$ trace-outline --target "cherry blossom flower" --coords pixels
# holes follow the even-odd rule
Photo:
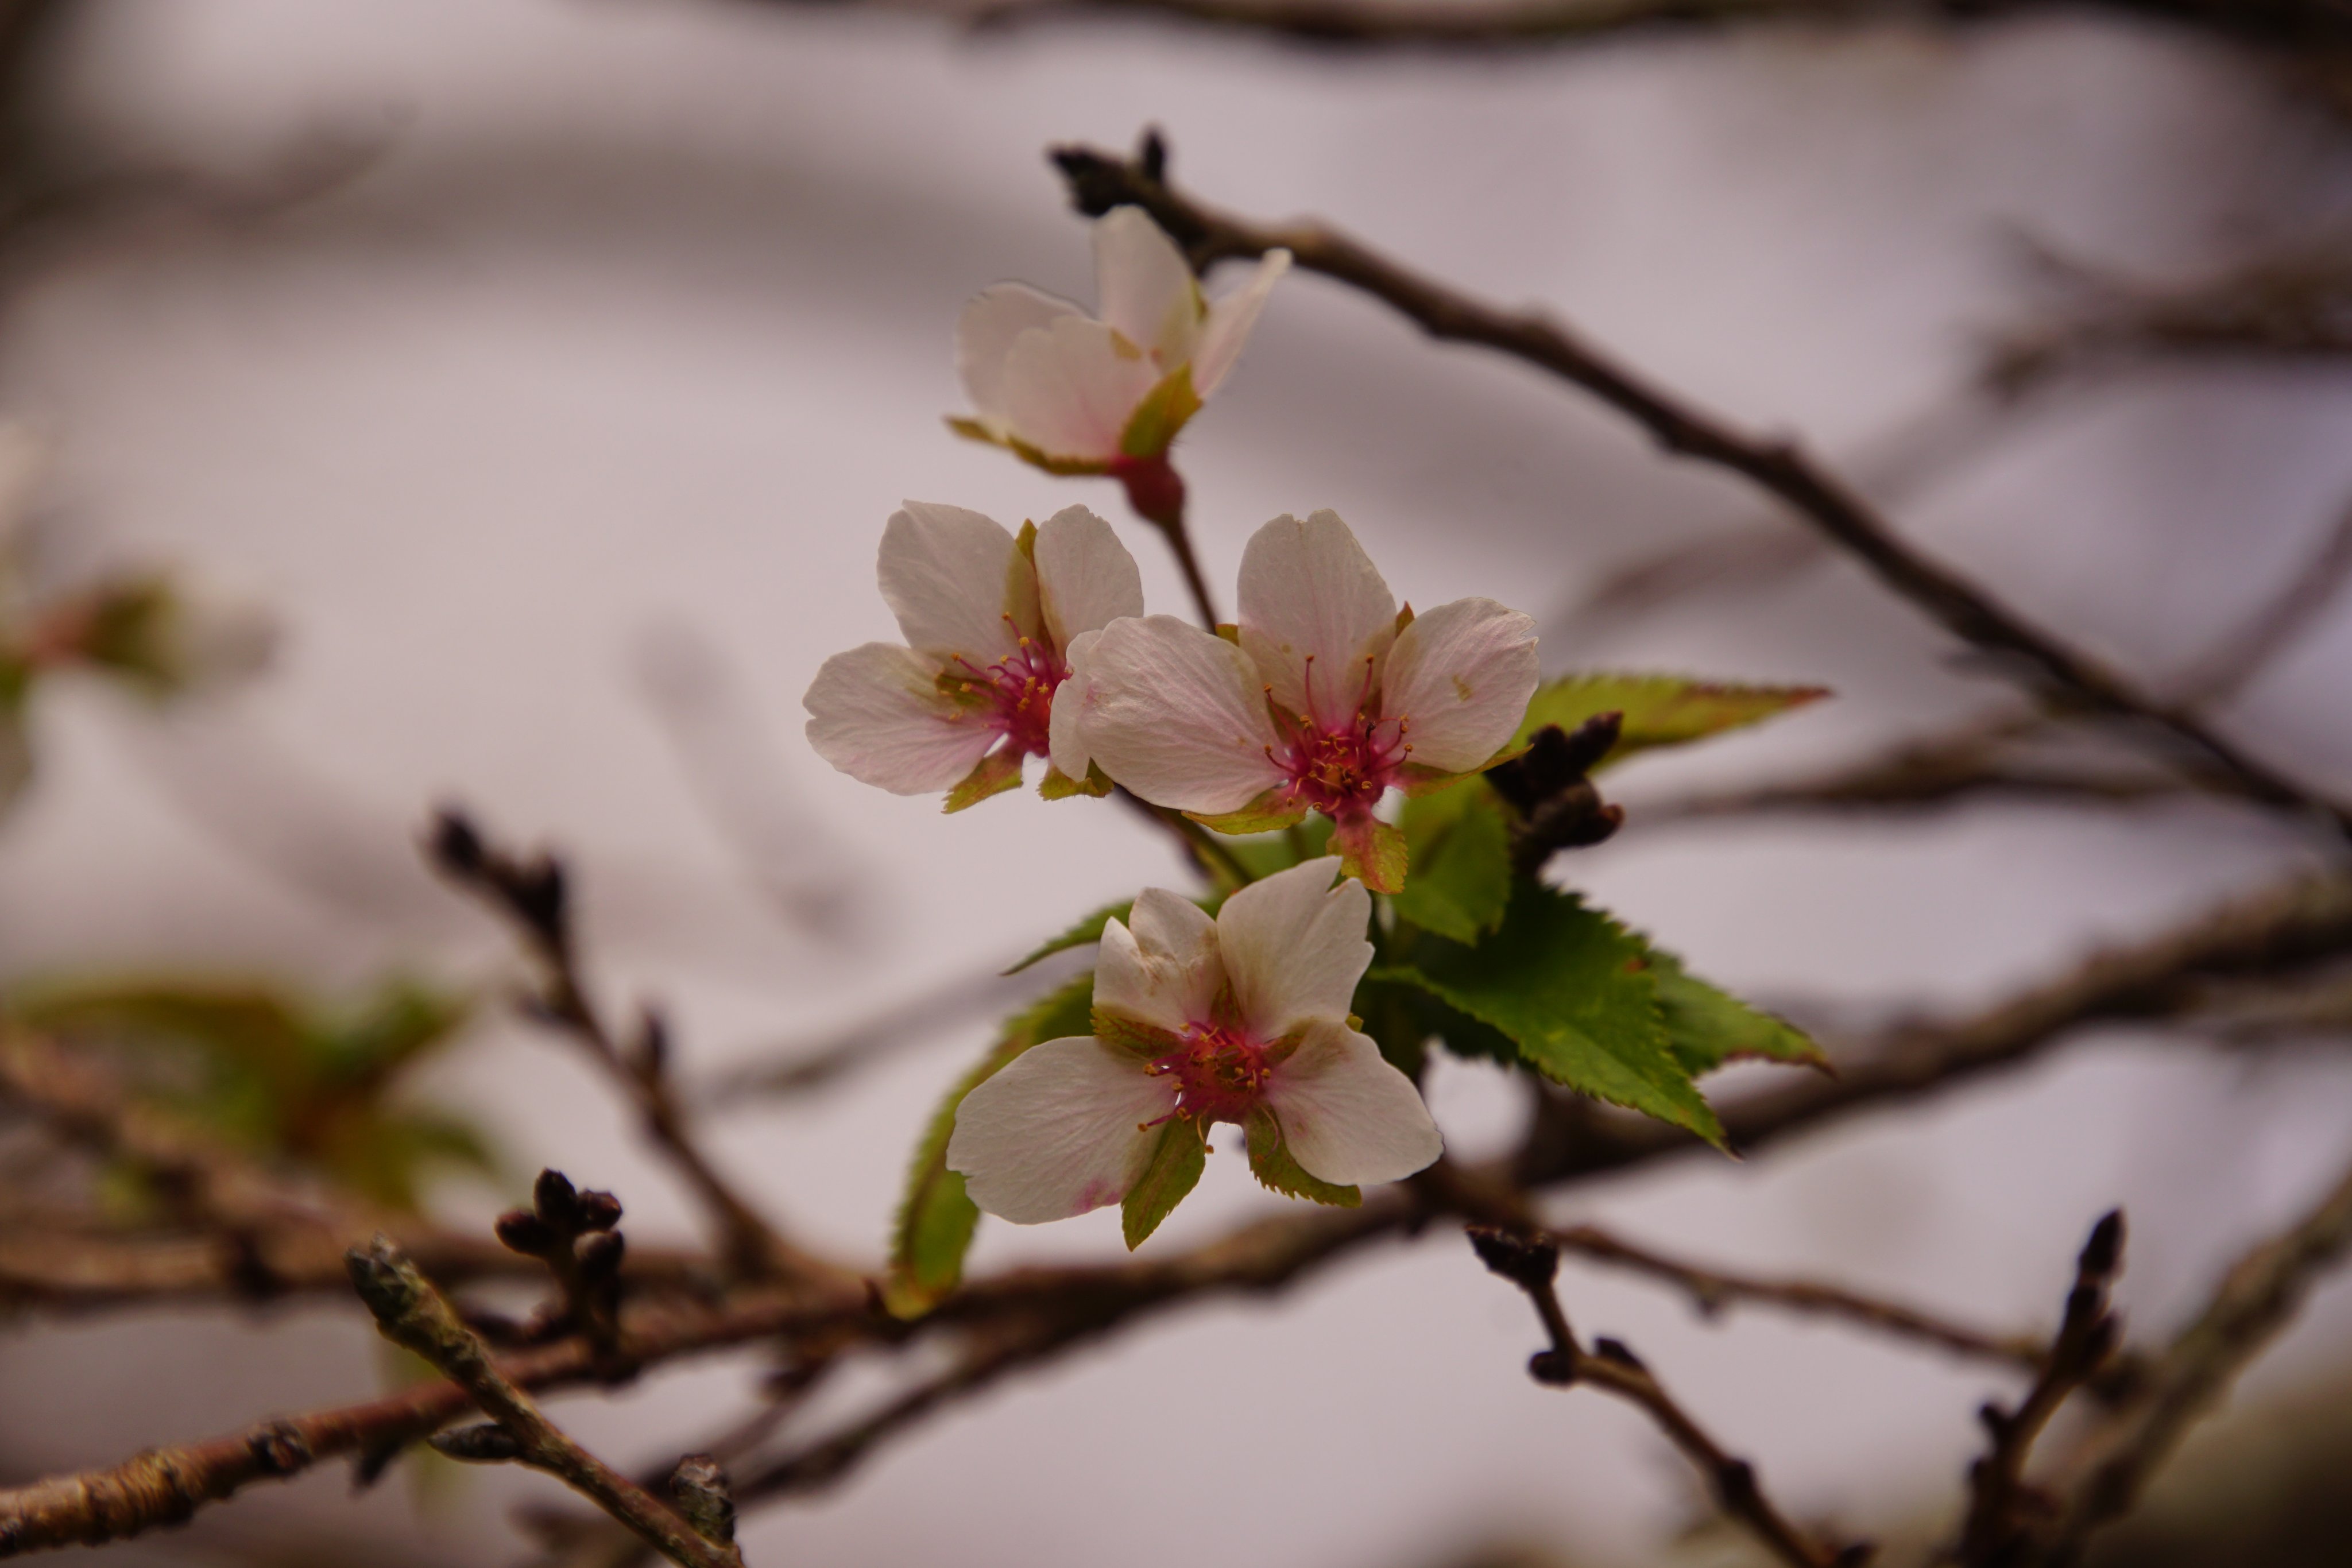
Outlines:
[[[1049,473],[1109,475],[1122,480],[1139,514],[1167,527],[1181,515],[1182,486],[1165,455],[1178,432],[1230,373],[1272,287],[1292,262],[1287,250],[1270,251],[1244,287],[1213,302],[1206,300],[1177,245],[1139,207],[1123,204],[1097,221],[1092,228],[1100,316],[1018,283],[993,285],[966,305],[956,333],[959,371],[975,413],[950,422],[959,434],[1003,445]]]
[[[1373,954],[1366,935],[1371,903],[1360,882],[1332,882],[1339,862],[1328,856],[1270,876],[1233,894],[1213,918],[1184,897],[1156,888],[1137,898],[1129,920],[1106,925],[1094,984],[1095,1035],[1049,1040],[1024,1052],[963,1098],[945,1157],[981,1208],[1019,1224],[1066,1218],[1152,1188],[1139,1223],[1131,1203],[1128,1235],[1133,1246],[1197,1178],[1208,1125],[1225,1121],[1245,1128],[1252,1168],[1270,1187],[1329,1202],[1357,1202],[1357,1186],[1401,1179],[1434,1161],[1444,1144],[1415,1087],[1349,1020],[1353,993]]]
[[[877,562],[881,590],[907,640],[905,644],[870,643],[826,660],[805,696],[808,740],[829,763],[863,781],[902,795],[947,790],[951,811],[1019,784],[1025,758],[1048,754],[1051,713],[1073,640],[1143,609],[1139,569],[1106,521],[1080,506],[1065,509],[1017,537],[980,512],[910,501],[887,524]],[[1049,796],[1107,789],[1082,762],[1074,777],[1049,768],[1042,790]]]
[[[1427,789],[1491,764],[1518,727],[1539,677],[1533,621],[1486,598],[1460,599],[1417,616],[1400,612],[1388,587],[1341,518],[1325,509],[1301,522],[1286,514],[1264,526],[1247,545],[1240,572],[1238,635],[1228,641],[1166,615],[1118,621],[1088,643],[1053,730],[1061,767],[1094,765],[1145,800],[1185,810],[1226,831],[1261,831],[1295,822],[1311,810],[1329,816],[1348,871],[1382,893],[1401,890],[1405,871],[1402,836],[1373,814],[1390,788]]]

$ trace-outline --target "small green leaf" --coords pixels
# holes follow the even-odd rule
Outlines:
[[[1516,1040],[1522,1059],[1548,1078],[1584,1092],[1682,1126],[1719,1145],[1721,1126],[1670,1045],[1643,945],[1613,920],[1568,894],[1524,881],[1517,886],[1502,927],[1475,948],[1431,939],[1416,949],[1414,965],[1373,972],[1381,977],[1422,986],[1443,1002]]]
[[[1512,878],[1509,828],[1492,789],[1475,776],[1449,789],[1406,801],[1399,824],[1409,847],[1413,876],[1392,900],[1397,915],[1422,928],[1461,944],[1473,945],[1501,923],[1508,904]]]
[[[1307,816],[1308,806],[1278,789],[1269,789],[1248,804],[1234,811],[1223,813],[1184,812],[1186,816],[1221,834],[1244,835],[1278,831],[1301,821]]]
[[[1687,974],[1680,957],[1653,946],[1648,954],[1664,1021],[1674,1051],[1694,1075],[1703,1074],[1737,1059],[1758,1059],[1827,1070],[1829,1061],[1817,1044],[1793,1026]]]
[[[1297,822],[1279,831],[1237,838],[1224,846],[1255,880],[1261,880],[1280,871],[1330,853],[1329,842],[1333,828],[1329,819],[1317,815]]]
[[[1049,764],[1039,787],[1040,797],[1050,801],[1081,796],[1097,798],[1108,795],[1116,786],[1097,766],[1090,765],[1085,779],[1074,779]]]
[[[1099,941],[1108,924],[1111,919],[1127,920],[1134,904],[1131,899],[1107,905],[1088,915],[1034,949],[1003,973],[1008,976],[1020,972],[1056,953]]]
[[[1193,387],[1189,361],[1158,382],[1133,411],[1121,436],[1121,453],[1131,458],[1150,458],[1164,455],[1173,439],[1203,404]]]
[[[1074,978],[1006,1020],[996,1044],[952,1087],[927,1125],[910,1164],[906,1189],[894,1223],[889,1266],[883,1291],[886,1309],[899,1318],[919,1317],[956,1287],[980,1212],[966,1192],[962,1176],[945,1166],[945,1156],[961,1100],[971,1090],[1036,1043],[1089,1032],[1093,978],[1090,973]]]
[[[1129,1251],[1138,1248],[1196,1185],[1206,1165],[1205,1127],[1198,1122],[1180,1115],[1166,1122],[1145,1171],[1122,1201],[1122,1231]]]
[[[1019,788],[1022,781],[1024,754],[1006,747],[984,756],[967,776],[948,793],[942,810],[949,813],[958,812],[996,794]]]
[[[1346,1207],[1361,1207],[1361,1191],[1357,1186],[1339,1186],[1318,1179],[1299,1166],[1289,1151],[1275,1113],[1263,1106],[1251,1112],[1245,1124],[1249,1164],[1254,1176],[1267,1188],[1286,1196],[1306,1198],[1323,1205]]]
[[[1543,685],[1536,694],[1509,751],[1522,749],[1537,731],[1550,724],[1570,730],[1597,715],[1615,710],[1624,716],[1620,738],[1601,765],[1618,762],[1641,750],[1685,743],[1762,721],[1829,695],[1826,688],[1814,686],[1752,686],[1703,682],[1677,675],[1595,674],[1565,677]]]

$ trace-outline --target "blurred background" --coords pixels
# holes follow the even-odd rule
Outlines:
[[[577,1053],[512,1016],[509,942],[425,869],[416,843],[437,803],[570,857],[595,979],[615,1007],[658,998],[688,1084],[871,1039],[856,1070],[793,1094],[735,1090],[709,1108],[716,1155],[817,1245],[874,1257],[929,1107],[1025,990],[993,972],[1084,911],[1187,872],[1111,803],[1008,797],[955,819],[832,774],[803,742],[799,695],[827,653],[892,632],[872,579],[881,522],[908,496],[1038,518],[1081,499],[1120,523],[1157,608],[1181,601],[1171,565],[1105,481],[1055,480],[949,434],[957,308],[1002,277],[1091,299],[1087,246],[1043,151],[1163,128],[1180,182],[1244,214],[1317,213],[1487,298],[1542,303],[1668,384],[1754,428],[1799,435],[1886,502],[1912,539],[2163,692],[2325,562],[2352,495],[2352,125],[2319,47],[2070,5],[1954,24],[1865,15],[1481,47],[1346,47],[1074,9],[982,27],[924,6],[686,0],[68,0],[10,6],[0,342],[26,593],[148,570],[269,618],[270,654],[171,702],[99,673],[40,681],[23,712],[32,771],[0,825],[0,978],[16,998],[232,983],[296,1001],[325,1036],[398,1014],[406,1044],[362,1180],[470,1226],[518,1198],[542,1163],[623,1195],[637,1242],[689,1234],[686,1197]],[[1548,664],[1829,685],[1834,702],[1622,775],[1627,830],[1554,869],[1726,983],[1826,1031],[1967,1009],[2326,854],[2308,830],[2194,795],[2098,806],[1995,798],[1908,813],[1681,820],[1663,808],[1696,791],[1812,773],[2012,700],[1942,634],[1739,486],[1659,456],[1612,414],[1496,357],[1434,346],[1365,298],[1294,276],[1181,451],[1210,579],[1228,585],[1247,533],[1276,512],[1336,507],[1413,603],[1489,593],[1539,616]],[[1735,1559],[1684,1465],[1633,1411],[1531,1385],[1526,1306],[1439,1234],[1357,1257],[1284,1298],[1191,1308],[955,1408],[824,1493],[748,1519],[753,1563],[1427,1568]],[[2252,1235],[2305,1206],[2352,1143],[2352,1063],[2323,1031],[2241,1050],[2118,1027],[1934,1102],[1847,1122],[1744,1163],[1700,1154],[1560,1196],[1556,1208],[1724,1265],[1838,1278],[1995,1325],[2046,1330],[2090,1220],[2122,1203],[2135,1228],[2121,1298],[2137,1330],[2173,1326]],[[1579,1323],[1629,1337],[1800,1515],[1903,1542],[1940,1529],[2000,1378],[1905,1346],[1757,1310],[1703,1322],[1672,1292],[1570,1263]],[[358,1314],[328,1303],[77,1318],[19,1312],[0,1335],[0,1481],[14,1483],[381,1388],[387,1367]],[[2112,1563],[2339,1562],[2351,1291],[2326,1287]],[[531,1552],[516,1507],[563,1501],[554,1483],[509,1469],[403,1472],[361,1498],[334,1466],[108,1552],[121,1563],[509,1563]],[[2249,748],[2320,786],[2352,792],[2352,601],[2315,612],[2215,711]],[[702,1361],[552,1409],[615,1463],[650,1463],[752,1409],[760,1363]],[[2137,333],[2133,310],[2290,267],[2317,277],[2316,333]],[[1524,1104],[1494,1071],[1443,1059],[1429,1092],[1457,1153],[1504,1148]],[[1109,1213],[1034,1231],[985,1225],[972,1265],[1120,1254]],[[1279,1204],[1217,1160],[1151,1249],[1181,1247]],[[817,1418],[888,1385],[885,1367],[825,1390]]]

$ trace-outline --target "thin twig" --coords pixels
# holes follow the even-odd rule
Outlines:
[[[1487,1268],[1522,1288],[1544,1325],[1551,1347],[1530,1359],[1529,1373],[1538,1382],[1563,1389],[1583,1383],[1641,1407],[1707,1480],[1720,1508],[1744,1524],[1778,1559],[1797,1568],[1841,1568],[1868,1560],[1867,1546],[1826,1547],[1811,1541],[1782,1514],[1766,1496],[1751,1464],[1728,1453],[1680,1406],[1636,1357],[1620,1343],[1602,1338],[1589,1352],[1577,1341],[1556,1290],[1559,1245],[1548,1237],[1525,1237],[1482,1226],[1469,1231],[1472,1244]]]
[[[2352,503],[2347,504],[2309,559],[2300,564],[2275,597],[2244,620],[2237,631],[2207,653],[2178,685],[2177,701],[2184,707],[2208,707],[2233,697],[2289,646],[2312,629],[2319,615],[2335,601],[2352,574]]]
[[[2222,1399],[2241,1372],[2292,1322],[2315,1281],[2352,1254],[2352,1169],[2348,1169],[2292,1227],[2248,1249],[2229,1270],[2200,1313],[2154,1362],[2144,1381],[2142,1397],[2106,1428],[2074,1469],[2078,1478],[2067,1495],[2065,1511],[2037,1563],[2070,1563],[2090,1534],[2127,1512],[2191,1427]]]
[[[2242,751],[2192,713],[2158,703],[2083,652],[2031,622],[1976,583],[1911,548],[1867,501],[1790,440],[1750,437],[1659,387],[1539,313],[1498,310],[1409,268],[1321,223],[1258,224],[1208,207],[1152,175],[1158,157],[1126,158],[1070,146],[1053,153],[1078,209],[1097,215],[1120,204],[1139,204],[1186,248],[1197,268],[1286,247],[1302,268],[1322,274],[1379,298],[1438,339],[1489,347],[1543,370],[1599,398],[1636,423],[1666,452],[1736,472],[1788,506],[1871,570],[1883,583],[1964,641],[2031,675],[2030,685],[2069,706],[2132,722],[2227,775],[2239,791],[2273,806],[2324,817],[2343,835],[2352,835],[2352,807],[2330,800]]]
[[[1697,1265],[1628,1241],[1599,1227],[1580,1225],[1548,1232],[1563,1251],[1656,1279],[1687,1292],[1701,1312],[1710,1317],[1733,1303],[1756,1303],[1780,1307],[1799,1313],[1832,1318],[1897,1337],[1927,1343],[1956,1354],[2035,1372],[2044,1364],[2043,1346],[2028,1335],[1995,1335],[1923,1310],[1816,1281],[1765,1278]]]
[[[350,1265],[353,1284],[386,1338],[423,1357],[453,1381],[496,1425],[497,1441],[461,1432],[442,1451],[468,1459],[508,1459],[555,1475],[684,1568],[744,1568],[740,1553],[730,1544],[709,1538],[632,1480],[605,1464],[550,1422],[530,1397],[500,1372],[483,1343],[464,1325],[454,1310],[388,1239],[380,1237],[368,1248],[352,1249]]]
[[[1970,1503],[1955,1556],[1969,1568],[2007,1568],[2016,1563],[2033,1530],[2046,1520],[2051,1506],[2046,1495],[2025,1484],[2023,1472],[2037,1437],[2070,1395],[2097,1376],[2116,1347],[2121,1327],[2109,1307],[2109,1291],[2121,1264],[2124,1230],[2122,1212],[2115,1209],[2098,1220],[2078,1257],[2074,1282],[2067,1299],[2061,1325],[2032,1387],[2013,1411],[1988,1403],[1978,1412],[1990,1437],[1990,1448],[1969,1470]]]
[[[646,1011],[635,1040],[626,1048],[590,999],[579,965],[564,867],[549,854],[521,860],[488,844],[463,813],[444,809],[427,844],[432,861],[455,884],[478,897],[509,921],[541,969],[541,988],[532,1000],[535,1015],[569,1035],[633,1101],[650,1141],[692,1188],[709,1215],[733,1266],[745,1273],[813,1279],[837,1272],[833,1266],[789,1242],[719,1172],[692,1134],[667,1071],[667,1030],[657,1012]]]

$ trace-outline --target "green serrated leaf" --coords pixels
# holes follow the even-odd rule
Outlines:
[[[1146,1169],[1122,1201],[1122,1231],[1129,1251],[1139,1247],[1196,1185],[1206,1165],[1205,1128],[1201,1123],[1185,1117],[1172,1117],[1164,1125]]]
[[[1419,927],[1458,943],[1472,945],[1500,925],[1508,904],[1512,880],[1509,826],[1491,789],[1475,776],[1445,789],[1406,801],[1399,824],[1409,848],[1412,876],[1392,901],[1397,915]]]
[[[1360,1186],[1330,1184],[1305,1171],[1290,1153],[1275,1113],[1263,1106],[1251,1112],[1244,1124],[1250,1169],[1262,1185],[1276,1192],[1332,1207],[1360,1207],[1362,1200]]]
[[[1159,382],[1135,408],[1122,434],[1120,450],[1127,457],[1148,458],[1163,455],[1177,434],[1203,404],[1193,387],[1190,363],[1186,363]]]
[[[983,757],[966,777],[947,794],[942,810],[949,813],[961,811],[992,796],[1018,788],[1022,781],[1024,754],[1004,747]]]
[[[1752,1059],[1826,1069],[1829,1061],[1818,1045],[1797,1028],[1688,974],[1679,956],[1654,946],[1649,951],[1650,967],[1656,984],[1663,1020],[1673,1050],[1694,1075],[1704,1074],[1735,1060]]]
[[[1374,971],[1382,977],[1422,986],[1444,1003],[1512,1038],[1525,1061],[1553,1082],[1680,1126],[1720,1145],[1721,1126],[1669,1042],[1643,944],[1612,919],[1571,895],[1525,881],[1517,886],[1502,927],[1475,948],[1431,939],[1416,949],[1414,965]]]
[[[1089,1033],[1093,977],[1088,972],[1055,989],[1007,1020],[995,1044],[950,1090],[930,1119],[914,1152],[892,1236],[889,1266],[883,1291],[885,1308],[899,1318],[919,1317],[956,1287],[980,1212],[966,1192],[963,1177],[945,1166],[945,1154],[963,1096],[1027,1050],[1044,1040]]]
[[[1521,750],[1537,731],[1550,724],[1570,730],[1599,714],[1616,710],[1624,716],[1620,739],[1601,765],[1612,764],[1644,749],[1685,743],[1761,721],[1828,695],[1827,688],[1813,686],[1757,686],[1705,682],[1673,674],[1590,674],[1559,678],[1539,686],[1509,751]]]

